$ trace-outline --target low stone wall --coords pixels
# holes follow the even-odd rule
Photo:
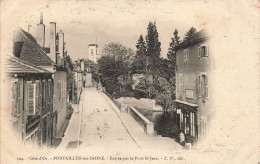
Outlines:
[[[103,93],[107,95],[114,104],[121,110],[121,106],[120,102],[119,102],[115,99],[111,96],[113,95],[111,95],[107,92],[104,90],[103,89]]]
[[[133,107],[127,106],[127,112],[137,121],[139,125],[143,128],[147,135],[154,135],[154,123],[150,121],[145,117],[138,111]]]
[[[138,100],[138,99],[131,97],[122,97],[118,99],[116,99],[121,105],[121,111],[124,111],[128,105],[129,105],[141,108],[145,108],[155,110],[162,110],[162,107],[158,105],[156,105],[155,100],[151,99],[142,98]]]

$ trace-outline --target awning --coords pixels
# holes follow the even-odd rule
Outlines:
[[[187,102],[179,100],[174,100],[174,102],[183,104],[193,107],[198,107],[198,105],[196,104],[194,104]]]

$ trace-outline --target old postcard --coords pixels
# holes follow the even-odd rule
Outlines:
[[[217,1],[213,0],[157,0],[140,0],[136,1],[124,0],[2,0],[1,5],[1,116],[0,163],[7,163],[156,163],[208,163],[260,163],[259,57],[260,53],[260,0]]]

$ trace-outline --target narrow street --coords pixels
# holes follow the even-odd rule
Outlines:
[[[70,121],[69,125],[60,145],[59,144],[59,149],[67,150],[74,149],[83,150],[81,149],[86,149],[123,150],[121,149],[133,150],[148,149],[153,150],[155,146],[158,150],[175,151],[175,152],[180,150],[181,146],[176,142],[174,140],[167,137],[155,136],[148,136],[141,127],[132,116],[127,113],[120,112],[104,94],[94,88],[84,88],[82,93],[81,100],[79,105],[73,105],[74,110],[75,110]]]
[[[95,88],[85,88],[82,96],[82,120],[80,132],[81,132],[80,137],[81,145],[80,143],[80,148],[87,148],[91,147],[95,148],[112,149],[120,149],[126,145],[129,148],[138,148],[138,147],[129,134],[127,130],[119,118],[114,110],[103,96],[102,93],[98,92]]]

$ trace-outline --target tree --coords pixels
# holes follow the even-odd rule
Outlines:
[[[73,71],[73,66],[71,58],[68,54],[67,56],[67,51],[65,51],[65,64],[66,62],[65,66],[67,71],[67,92],[69,96],[69,100],[72,100],[72,89],[74,83],[75,85]]]
[[[171,39],[170,48],[169,46],[167,55],[168,59],[174,63],[175,65],[176,55],[175,57],[176,53],[175,55],[176,50],[176,46],[178,46],[180,42],[180,37],[178,35],[178,31],[176,28],[175,31],[173,33],[174,37],[172,38]]]
[[[188,40],[189,39],[195,34],[197,33],[196,28],[192,27],[186,32],[186,33],[184,37],[184,41]]]
[[[134,60],[133,69],[134,72],[143,71],[145,70],[146,72],[148,69],[148,57],[146,55],[146,44],[144,40],[142,35],[141,34],[136,45],[137,50],[136,53],[136,59]]]
[[[161,47],[160,49],[161,43],[159,41],[159,35],[157,31],[156,25],[155,21],[154,23],[150,22],[149,23],[147,29],[146,43],[147,47],[147,55],[150,57],[154,60],[158,59],[160,57]]]
[[[137,51],[137,56],[145,56],[146,54],[146,44],[144,40],[142,35],[141,34],[136,45],[137,50],[136,53]]]
[[[120,95],[120,91],[124,90],[124,89],[127,85],[131,83],[130,80],[130,75],[132,70],[132,66],[135,56],[134,52],[133,50],[122,45],[118,43],[110,43],[106,45],[105,45],[102,54],[103,52],[102,56],[98,61],[99,67],[99,71],[101,79],[102,84],[107,88],[105,89],[111,93],[109,94],[113,94]]]
[[[94,81],[99,82],[98,71],[99,67],[98,69],[98,64],[97,64],[93,61],[88,59],[84,59],[84,65],[85,71],[87,68],[91,68],[90,69],[92,76],[93,80],[96,80]]]
[[[173,79],[169,80],[163,77],[159,77],[158,80],[158,84],[157,84],[159,89],[157,94],[156,95],[156,99],[157,103],[163,107],[163,109],[165,112],[169,109],[173,109],[174,105],[175,95],[175,88],[174,83],[171,83],[171,81],[175,81]]]

